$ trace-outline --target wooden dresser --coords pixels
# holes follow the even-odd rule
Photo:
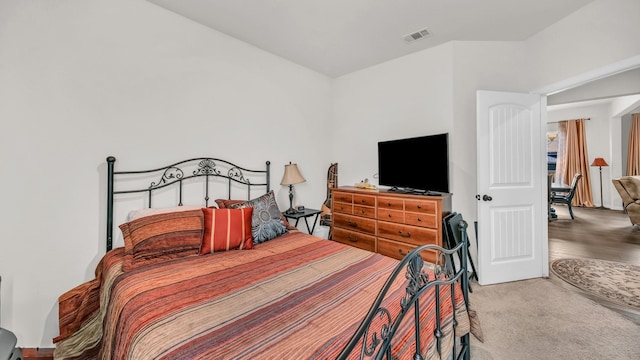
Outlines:
[[[451,195],[431,196],[403,194],[384,190],[366,190],[353,187],[340,187],[332,189],[332,213],[334,218],[333,222],[332,235],[333,240],[349,245],[395,258],[400,259],[417,246],[425,244],[435,244],[442,246],[443,237],[442,226],[442,217],[451,212]],[[435,252],[430,256],[426,256],[425,260],[433,262],[435,258]]]

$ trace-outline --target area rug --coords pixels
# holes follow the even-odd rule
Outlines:
[[[640,266],[602,260],[590,259],[569,258],[556,260],[551,263],[551,271],[561,279],[572,285],[577,287],[584,291],[614,303],[629,306],[640,310]]]

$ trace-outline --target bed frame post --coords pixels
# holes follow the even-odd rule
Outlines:
[[[113,239],[113,212],[114,190],[114,165],[116,158],[112,156],[106,157],[107,165],[107,207],[106,242],[106,251],[108,252],[112,249]]]
[[[270,161],[266,161],[266,192],[267,194],[270,190]]]

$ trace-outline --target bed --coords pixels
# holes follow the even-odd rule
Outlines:
[[[59,336],[55,338],[54,359],[456,359],[469,359],[468,280],[466,274],[466,223],[462,222],[459,229],[464,241],[453,249],[436,248],[441,254],[435,264],[424,263],[421,253],[435,245],[419,246],[401,261],[309,235],[289,226],[279,212],[270,183],[270,162],[263,169],[251,170],[217,158],[194,158],[151,170],[133,171],[115,171],[115,157],[107,157],[107,206],[106,253],[96,268],[95,278],[70,290],[59,297]],[[143,195],[146,209],[131,210],[120,226],[124,244],[114,247],[114,210],[118,196]],[[200,205],[186,205],[185,189],[201,189]],[[176,207],[154,207],[156,192],[175,201]],[[460,269],[454,273],[449,254],[463,252]],[[212,183],[223,184],[226,193],[218,199],[212,188]],[[127,177],[136,179],[132,189]],[[136,185],[150,179],[145,186]]]

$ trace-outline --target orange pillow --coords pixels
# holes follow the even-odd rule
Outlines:
[[[200,254],[205,254],[236,249],[240,250],[253,248],[253,239],[251,231],[251,225],[253,208],[231,209],[223,209],[203,208],[204,220],[204,234],[200,248]]]

